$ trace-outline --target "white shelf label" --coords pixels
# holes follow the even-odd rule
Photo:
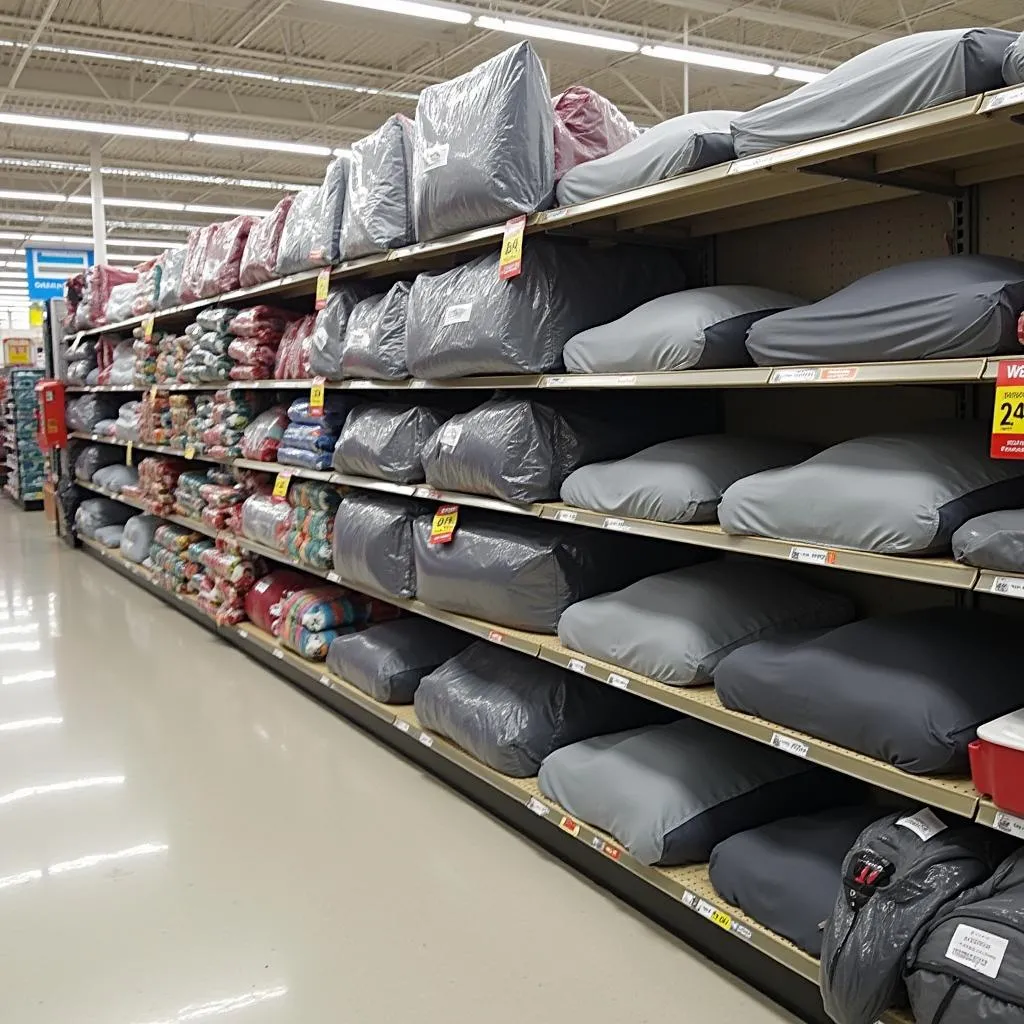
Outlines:
[[[898,819],[896,824],[914,832],[924,843],[946,829],[947,827],[930,808],[922,808],[918,813]]]
[[[330,678],[326,675],[321,675],[319,681],[323,686],[333,689],[333,683]]]
[[[565,387],[569,382],[571,378],[562,376],[546,376],[541,383],[542,387],[553,387],[551,388]]]
[[[617,673],[611,672],[608,676],[607,682],[613,686],[622,689],[627,689],[629,686],[629,679]]]
[[[544,817],[548,816],[550,812],[550,809],[540,801],[535,798],[531,797],[527,804],[528,809],[539,816]]]
[[[799,546],[792,546],[789,553],[789,560],[806,564],[821,565],[829,565],[835,563],[835,552],[830,550]]]
[[[408,386],[411,389],[422,389],[426,387],[426,380],[419,379],[411,380]]]
[[[969,968],[991,979],[997,978],[1000,969],[1009,944],[1007,939],[965,924],[958,924],[945,954],[946,958]]]
[[[603,526],[605,529],[621,531],[629,531],[630,527],[623,519],[614,517],[606,517],[603,522]]]
[[[578,515],[575,511],[563,510],[559,510],[555,516],[555,520],[563,522],[568,522],[572,523],[577,521]]]
[[[276,648],[272,652],[273,657],[279,660],[282,660],[284,656],[282,651]]]
[[[994,578],[992,585],[992,593],[1017,598],[1024,598],[1024,578],[1019,578],[999,576]]]
[[[769,379],[770,384],[810,383],[819,380],[820,370],[816,368],[779,368],[773,370]]]
[[[410,725],[405,721],[397,718],[394,724],[396,728],[400,731],[404,733],[409,733],[410,729]]]
[[[244,640],[248,638],[249,635],[247,630],[239,628],[237,632],[240,637]]]
[[[586,675],[586,663],[579,659],[573,658],[568,660],[568,669],[577,673]]]
[[[419,742],[426,747],[429,748],[433,747],[434,742],[433,738],[429,735],[425,733],[421,733],[419,737]]]
[[[993,824],[996,829],[1007,834],[1024,839],[1024,819],[1008,813],[1000,811],[995,816]]]
[[[755,170],[764,169],[770,167],[778,158],[778,154],[773,152],[752,157],[736,160],[730,166],[727,173],[730,175],[748,172]]]
[[[696,895],[688,890],[684,890],[682,897],[682,902],[688,907],[692,909],[696,906],[698,897],[697,899]]]
[[[1004,91],[988,97],[981,109],[981,113],[991,112],[1024,100],[1024,86]]]
[[[333,571],[326,572],[326,578],[331,582],[336,583],[340,583],[340,577],[337,573]]]
[[[809,752],[809,746],[806,744],[786,735],[775,732],[773,732],[771,738],[770,745],[775,748],[783,751],[797,757],[805,758]]]
[[[616,384],[619,386],[634,386],[637,382],[637,375],[634,374],[630,375],[618,375],[616,378]]]

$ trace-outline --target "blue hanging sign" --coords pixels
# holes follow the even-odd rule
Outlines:
[[[84,271],[94,264],[94,250],[41,249],[25,248],[28,294],[30,300],[45,300],[63,297],[66,280]]]

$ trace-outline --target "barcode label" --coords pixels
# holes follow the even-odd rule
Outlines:
[[[1000,576],[994,578],[992,586],[992,592],[1000,595],[1018,598],[1024,598],[1024,579]]]
[[[807,564],[822,565],[833,564],[835,560],[835,552],[825,549],[795,546],[790,548],[789,560]]]
[[[531,797],[527,804],[528,809],[539,816],[546,817],[550,812],[548,807],[540,801],[535,798]]]
[[[994,819],[994,827],[1001,832],[1024,839],[1024,820],[1014,815],[1004,812],[998,812]]]
[[[771,738],[770,745],[775,748],[795,756],[803,758],[807,756],[809,752],[809,746],[791,737],[773,731]]]
[[[579,659],[572,658],[568,662],[568,668],[573,671],[582,674],[586,675],[586,663]]]
[[[991,979],[997,978],[1000,969],[1009,944],[1007,939],[965,924],[958,924],[945,954],[946,958],[969,968]]]
[[[629,679],[617,673],[609,673],[607,681],[612,686],[622,689],[627,689],[629,685]]]
[[[575,522],[579,515],[574,511],[564,510],[560,510],[556,513],[555,517],[557,521],[566,522]]]

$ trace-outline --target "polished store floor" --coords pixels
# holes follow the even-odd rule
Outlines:
[[[775,1024],[792,1019],[545,853],[364,734],[102,564],[51,539],[41,513],[23,513],[0,497],[0,971],[4,1021],[13,1024],[175,1024],[189,1020],[249,1024],[515,1024],[530,1022]]]

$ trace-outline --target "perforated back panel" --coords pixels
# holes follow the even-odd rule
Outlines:
[[[1024,260],[1024,178],[1020,177],[979,186],[979,248],[981,252]]]

